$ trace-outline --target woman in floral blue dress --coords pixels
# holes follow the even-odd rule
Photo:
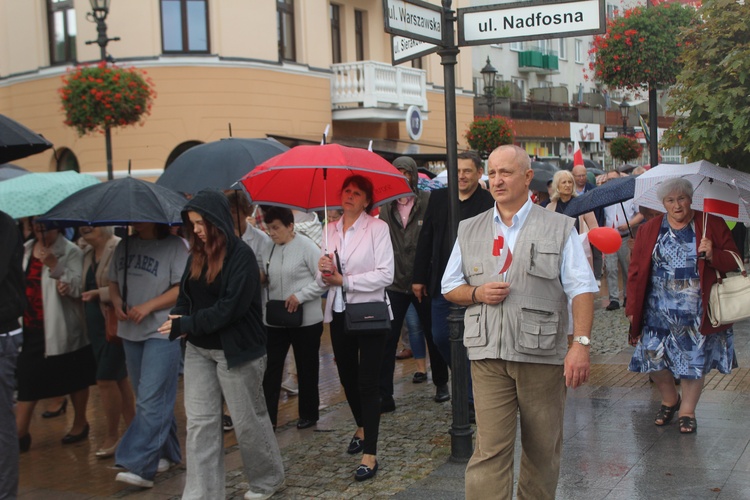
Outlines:
[[[629,366],[629,371],[649,373],[661,394],[662,404],[654,420],[657,426],[667,425],[679,411],[680,433],[693,434],[697,429],[695,411],[702,389],[705,375],[714,368],[726,374],[736,365],[731,324],[713,327],[707,317],[707,305],[711,286],[717,281],[715,269],[722,274],[737,269],[737,264],[730,252],[738,252],[724,219],[690,209],[694,189],[687,179],[676,178],[663,182],[657,191],[667,213],[653,218],[639,229],[633,250],[628,277],[626,314],[631,323],[630,343],[636,347]],[[682,394],[678,392],[674,379],[680,379]]]

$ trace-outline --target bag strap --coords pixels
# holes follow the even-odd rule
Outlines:
[[[267,282],[266,290],[267,300],[270,300],[270,281],[268,278],[269,274],[270,262],[276,246],[276,244],[274,244],[270,253],[268,259],[266,263],[266,279],[268,283]]]
[[[738,266],[743,277],[747,278],[747,272],[742,261],[737,253],[733,251],[729,250],[723,250],[731,254]],[[718,270],[714,269],[717,277],[717,281],[720,285],[723,283],[723,279],[720,274]]]
[[[342,287],[341,285],[342,293],[342,297],[344,304],[345,306],[347,302],[346,299],[346,293],[343,284],[343,274],[339,256],[337,250],[334,250],[334,254],[338,271],[342,276]],[[384,291],[384,302],[388,303],[387,295],[386,294],[385,289]]]

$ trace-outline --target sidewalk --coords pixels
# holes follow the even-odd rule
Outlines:
[[[709,374],[697,412],[699,428],[696,436],[680,436],[676,423],[660,429],[651,423],[660,403],[658,393],[649,383],[647,376],[626,371],[631,350],[626,341],[626,323],[623,310],[609,312],[597,308],[592,338],[595,342],[591,380],[584,387],[568,392],[561,474],[557,498],[562,499],[739,499],[750,498],[750,427],[746,424],[750,409],[750,321],[734,328],[740,368],[725,376],[714,371]],[[399,498],[411,500],[463,499],[463,475],[465,464],[450,463],[450,403],[438,404],[433,401],[434,385],[411,383],[413,361],[397,362],[396,411],[382,416],[378,456],[381,466],[375,479],[359,484],[352,479],[358,460],[344,452],[355,428],[347,405],[334,389],[338,379],[330,374],[320,377],[326,392],[322,400],[328,404],[315,428],[297,431],[292,420],[277,431],[287,476],[286,487],[273,498]],[[72,499],[101,498],[167,499],[180,497],[184,483],[184,466],[157,476],[155,488],[147,491],[113,482],[115,472],[105,468],[109,463],[93,459],[94,443],[82,448],[60,446],[57,440],[50,441],[22,456],[22,498],[34,499],[55,498]],[[247,487],[232,432],[226,435],[227,498],[241,499]],[[180,394],[176,412],[184,435],[184,418]],[[36,419],[31,430],[37,444],[35,431],[44,425]],[[91,402],[89,416],[98,409],[98,402]],[[57,428],[64,429],[64,422],[54,422]],[[59,473],[67,468],[78,473]],[[51,462],[40,468],[45,459]]]

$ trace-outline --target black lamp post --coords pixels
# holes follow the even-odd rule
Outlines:
[[[107,61],[106,47],[110,41],[119,41],[120,37],[109,38],[107,35],[107,26],[105,21],[109,11],[110,0],[89,0],[93,12],[87,13],[87,19],[92,22],[96,23],[98,36],[96,40],[84,42],[88,45],[96,43],[100,48],[100,61]],[[108,126],[105,129],[105,144],[107,164],[107,176],[108,180],[113,180],[113,174],[111,132]]]
[[[495,94],[497,70],[491,65],[490,60],[488,55],[486,64],[480,72],[482,75],[484,82],[484,91],[487,102],[489,116],[494,115],[494,108]]]
[[[619,108],[621,115],[623,126],[623,135],[627,135],[627,125],[629,113],[630,106],[628,103],[625,97],[619,105]]]

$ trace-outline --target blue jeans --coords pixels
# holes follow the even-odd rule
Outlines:
[[[4,335],[0,337],[0,450],[4,450],[0,454],[0,499],[5,500],[15,499],[17,494],[19,471],[19,451],[17,430],[14,409],[13,393],[15,385],[15,375],[16,361],[23,338],[21,333],[12,336]]]
[[[174,411],[181,354],[180,342],[173,342],[166,339],[149,339],[143,342],[135,342],[123,339],[127,368],[136,398],[136,416],[123,436],[116,452],[115,463],[145,479],[151,480],[155,477],[159,460],[163,458],[175,463],[181,463],[181,450],[177,435],[177,428]]]
[[[452,303],[446,300],[442,294],[432,297],[431,303],[432,309],[432,330],[433,340],[443,358],[450,368],[452,363],[451,352],[450,330],[448,319]],[[474,401],[470,364],[467,357],[468,400],[471,406]]]
[[[185,408],[187,419],[187,474],[182,500],[225,499],[224,436],[222,425],[222,392],[225,398],[234,423],[234,428],[243,462],[245,475],[251,491],[262,493],[275,491],[284,480],[284,470],[280,450],[269,419],[262,387],[266,363],[266,356],[229,368],[223,350],[199,348],[188,342],[186,347],[184,384]]]
[[[426,355],[426,347],[424,333],[418,314],[413,304],[410,304],[405,315],[405,323],[406,321],[409,337],[409,344],[412,351],[414,359],[425,359]]]

